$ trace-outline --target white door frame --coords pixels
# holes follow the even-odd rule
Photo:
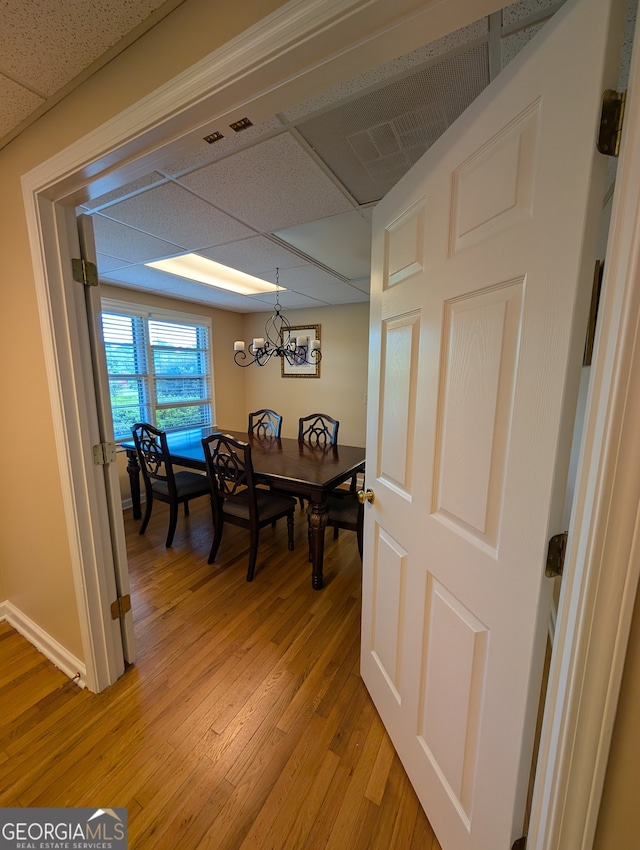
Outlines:
[[[331,74],[344,75],[355,55],[375,44],[379,61],[417,46],[415,38],[434,38],[501,7],[495,0],[468,0],[466,20],[460,0],[445,0],[414,11],[410,0],[389,4],[382,0],[294,0],[164,86],[23,176],[23,189],[64,500],[89,687],[100,691],[114,680],[113,648],[106,639],[100,612],[104,606],[104,554],[95,546],[87,468],[76,461],[87,454],[80,421],[87,416],[87,400],[81,393],[80,364],[68,355],[74,328],[58,298],[70,261],[69,247],[58,231],[61,207],[75,205],[87,197],[89,164],[97,193],[147,172],[155,160],[186,150],[190,139],[215,121],[234,121],[258,91],[278,94],[285,86],[273,57],[288,51],[297,70],[285,82],[302,100],[314,85],[317,91],[332,81]],[[632,388],[640,383],[640,353],[635,345],[640,313],[640,281],[636,274],[640,258],[640,134],[636,126],[640,115],[640,68],[632,62],[627,115],[607,258],[605,287],[582,450],[563,591],[561,596],[528,848],[542,850],[590,848],[594,835],[638,577],[635,537],[640,491],[633,475],[640,457],[640,432],[631,427],[638,418]],[[254,101],[258,119],[274,112],[268,96],[263,107]],[[311,44],[318,49],[313,67],[307,64]],[[360,39],[351,52],[354,25]]]
[[[529,838],[527,850],[591,848],[594,839],[640,571],[637,534],[640,515],[640,429],[640,400],[636,389],[640,380],[640,129],[637,125],[640,105],[640,52],[635,50],[631,64],[626,115],[605,261],[605,274],[571,522],[570,535],[558,613]],[[638,21],[635,36],[637,45],[640,28]]]

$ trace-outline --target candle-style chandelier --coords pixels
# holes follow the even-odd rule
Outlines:
[[[244,341],[234,341],[234,360],[237,365],[244,367],[254,364],[263,366],[274,356],[282,358],[292,365],[316,365],[322,358],[319,340],[303,336],[292,337],[291,326],[287,318],[282,313],[283,309],[279,301],[279,289],[277,289],[274,313],[265,324],[265,337],[256,338],[246,347]],[[279,286],[279,269],[276,267],[276,286]]]

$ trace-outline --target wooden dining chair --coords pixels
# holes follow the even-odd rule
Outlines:
[[[337,445],[338,439],[339,420],[336,420],[326,414],[320,413],[316,413],[299,419],[298,440],[303,441],[313,446],[328,446]],[[349,490],[353,492],[357,491],[357,474],[355,474],[350,481],[348,485]],[[339,490],[345,489],[341,486]],[[303,505],[303,500],[301,499],[301,505]]]
[[[357,544],[361,562],[363,557],[363,539],[364,503],[360,502],[355,492],[348,490],[344,496],[330,495],[327,501],[327,526],[334,528],[334,538],[337,538],[340,529],[355,531],[357,539]]]
[[[326,505],[327,513],[327,526],[334,529],[334,540],[338,537],[340,529],[355,531],[358,549],[361,562],[363,557],[363,538],[364,504],[359,501],[357,493],[351,490],[341,490],[328,497]],[[311,528],[310,523],[308,527],[309,547],[309,560],[312,561],[311,538]]]
[[[272,410],[268,409],[261,409],[248,414],[248,432],[261,437],[281,437],[282,421],[283,417]]]
[[[151,516],[154,499],[168,504],[170,511],[169,526],[165,545],[169,548],[172,544],[177,524],[178,505],[183,504],[185,517],[189,514],[188,504],[191,499],[211,494],[207,477],[199,473],[186,470],[174,471],[167,444],[166,433],[147,423],[136,423],[133,427],[132,432],[146,493],[146,509],[139,532],[144,535]]]
[[[294,498],[255,486],[250,445],[220,433],[215,433],[202,440],[208,477],[211,489],[214,536],[208,560],[210,564],[214,562],[221,542],[225,523],[237,525],[250,531],[250,548],[247,581],[253,580],[256,564],[260,529],[269,524],[273,524],[282,517],[286,517],[288,532],[288,549],[294,549],[294,514],[297,504]]]
[[[316,413],[299,418],[298,440],[305,442],[313,446],[321,446],[336,445],[338,436],[339,422],[326,414],[320,413]]]

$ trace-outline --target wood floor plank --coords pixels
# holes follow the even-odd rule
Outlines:
[[[6,623],[0,623],[0,806],[100,806],[127,807],[131,850],[329,850],[441,850],[359,676],[360,563],[354,534],[342,531],[338,540],[325,536],[325,589],[316,591],[311,587],[305,512],[296,512],[295,552],[288,551],[284,526],[264,530],[254,582],[245,582],[249,540],[243,529],[227,529],[215,565],[206,564],[211,538],[211,513],[205,499],[179,521],[173,548],[163,546],[168,518],[159,505],[144,536],[138,534],[139,523],[124,513],[138,659],[117,683],[98,696],[77,688]]]
[[[381,740],[378,752],[370,774],[365,794],[366,798],[379,805],[382,801],[388,780],[389,772],[395,756],[395,751],[388,736],[385,735]]]

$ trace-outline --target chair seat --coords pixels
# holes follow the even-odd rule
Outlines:
[[[360,508],[359,502],[355,499],[351,498],[339,498],[330,496],[327,501],[327,507],[328,521],[338,523],[341,525],[353,524],[355,526],[357,525]]]
[[[294,498],[264,490],[255,489],[259,520],[260,522],[267,521],[274,517],[281,515],[297,505]],[[243,519],[249,520],[249,507],[248,503],[225,500],[223,509],[225,514],[234,516]]]
[[[210,486],[206,476],[195,472],[187,471],[180,471],[175,473],[175,480],[178,497],[181,499],[186,496],[193,496],[206,494],[210,492]],[[167,481],[157,481],[153,483],[152,488],[155,493],[167,496],[170,494]]]
[[[363,556],[363,523],[364,517],[363,506],[359,501],[354,492],[346,490],[340,491],[333,491],[342,495],[329,496],[326,503],[327,519],[327,527],[333,527],[335,539],[340,528],[356,532],[358,549],[361,561]],[[311,544],[312,546],[311,527],[309,522],[308,532],[309,536],[309,559],[312,560]],[[306,512],[310,521],[311,507]]]

